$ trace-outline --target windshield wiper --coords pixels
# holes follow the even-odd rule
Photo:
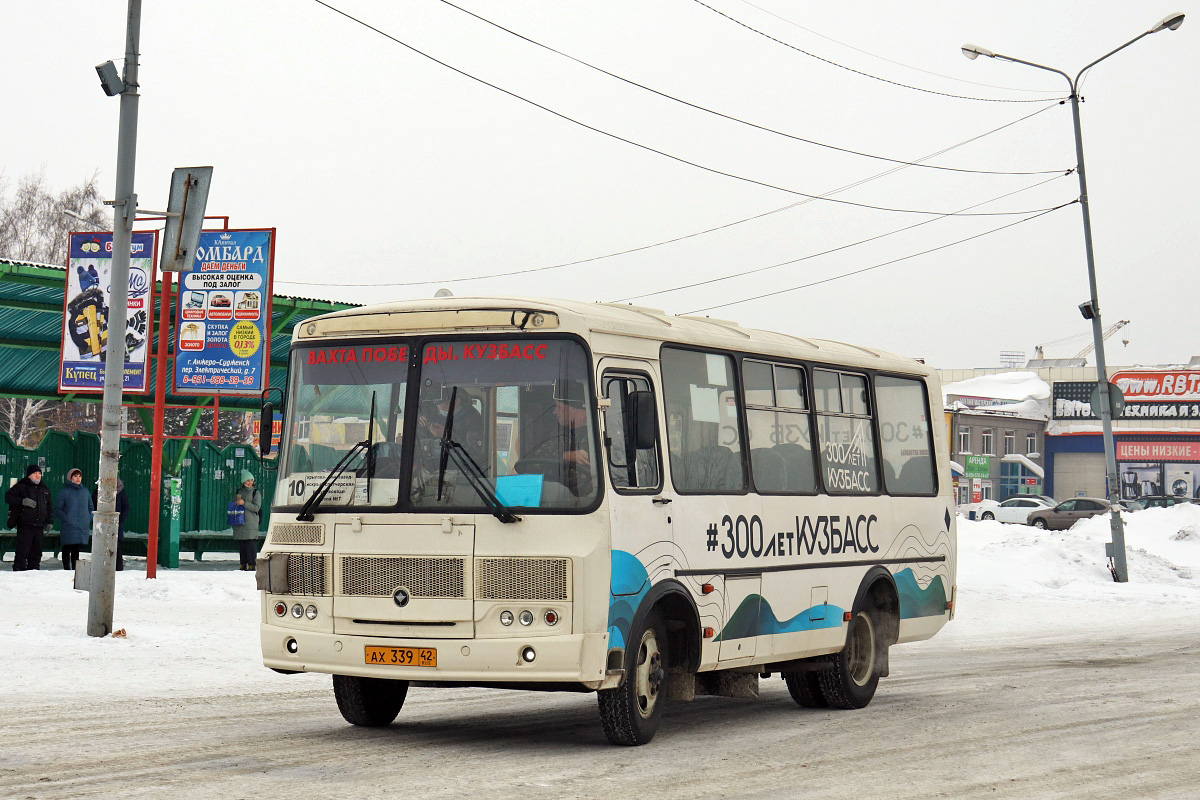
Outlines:
[[[441,502],[444,485],[444,479],[448,460],[452,457],[469,484],[484,501],[493,515],[503,523],[514,523],[522,520],[501,502],[491,487],[485,472],[464,447],[452,439],[453,413],[456,401],[457,385],[452,390],[440,444],[441,448],[440,456],[437,499]]]
[[[374,471],[375,459],[375,454],[372,449],[373,439],[373,431],[375,419],[376,405],[376,392],[372,390],[372,396],[369,419],[367,425],[367,431],[365,461],[365,466],[367,482],[366,487],[366,497],[367,505],[370,505],[371,491],[371,485]]]
[[[298,521],[312,522],[314,518],[312,511],[321,503],[336,479],[346,470],[351,459],[361,450],[369,453],[370,441],[369,436],[368,439],[356,443],[343,457],[317,488],[301,508],[297,516]]]

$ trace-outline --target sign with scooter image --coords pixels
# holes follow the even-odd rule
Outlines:
[[[111,296],[112,232],[70,233],[60,355],[59,392],[103,392]],[[156,277],[157,232],[136,232],[132,235],[129,274],[123,391],[130,393],[147,392],[149,348],[147,342],[153,307],[153,289]]]

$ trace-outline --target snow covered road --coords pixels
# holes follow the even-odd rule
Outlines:
[[[992,522],[960,523],[959,617],[931,641],[894,648],[891,673],[868,708],[848,713],[797,708],[779,678],[764,681],[759,701],[706,698],[671,706],[653,743],[633,749],[611,747],[604,741],[593,695],[414,688],[396,723],[384,730],[352,729],[338,715],[327,676],[270,674],[257,661],[257,603],[248,575],[210,568],[168,572],[154,582],[129,571],[119,577],[117,624],[130,630],[126,641],[85,637],[86,595],[71,592],[61,571],[31,576],[0,571],[0,797],[377,797],[430,798],[458,797],[867,798],[1197,798],[1200,791],[1200,507],[1143,511],[1128,518],[1131,583],[1113,584],[1102,563],[1106,520],[1092,520],[1066,532],[1047,533]]]

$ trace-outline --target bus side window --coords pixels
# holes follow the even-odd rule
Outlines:
[[[882,454],[885,467],[887,491],[891,494],[931,495],[935,493],[936,487],[932,456],[933,450],[927,399],[922,381],[879,375],[875,381]]]
[[[873,494],[879,491],[877,464],[874,446],[874,426],[867,400],[866,376],[825,369],[813,369],[813,380],[821,469],[826,491],[831,494]]]
[[[742,457],[744,435],[739,420],[738,408],[740,398],[735,390],[733,359],[726,355],[663,347],[661,356],[664,401],[668,423],[668,436],[672,481],[677,491],[695,493],[731,493],[745,491],[746,475]]]
[[[657,491],[660,485],[660,465],[657,441],[649,447],[637,448],[634,439],[634,421],[631,414],[632,405],[629,401],[633,392],[645,392],[653,396],[649,381],[645,377],[608,374],[603,381],[604,394],[611,402],[605,410],[605,427],[610,476],[613,486],[618,489]]]

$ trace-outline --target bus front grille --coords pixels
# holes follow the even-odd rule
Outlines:
[[[403,587],[415,598],[462,598],[466,596],[464,582],[465,564],[463,558],[443,557],[382,557],[346,556],[341,558],[341,594],[349,596],[391,597],[397,588]]]
[[[287,554],[287,593],[297,595],[329,595],[329,557],[325,555],[301,553]]]
[[[324,545],[324,524],[302,524],[290,523],[276,525],[271,528],[270,537],[271,544]]]
[[[482,600],[529,600],[562,601],[570,600],[570,561],[564,558],[478,558],[475,563],[476,598]]]

